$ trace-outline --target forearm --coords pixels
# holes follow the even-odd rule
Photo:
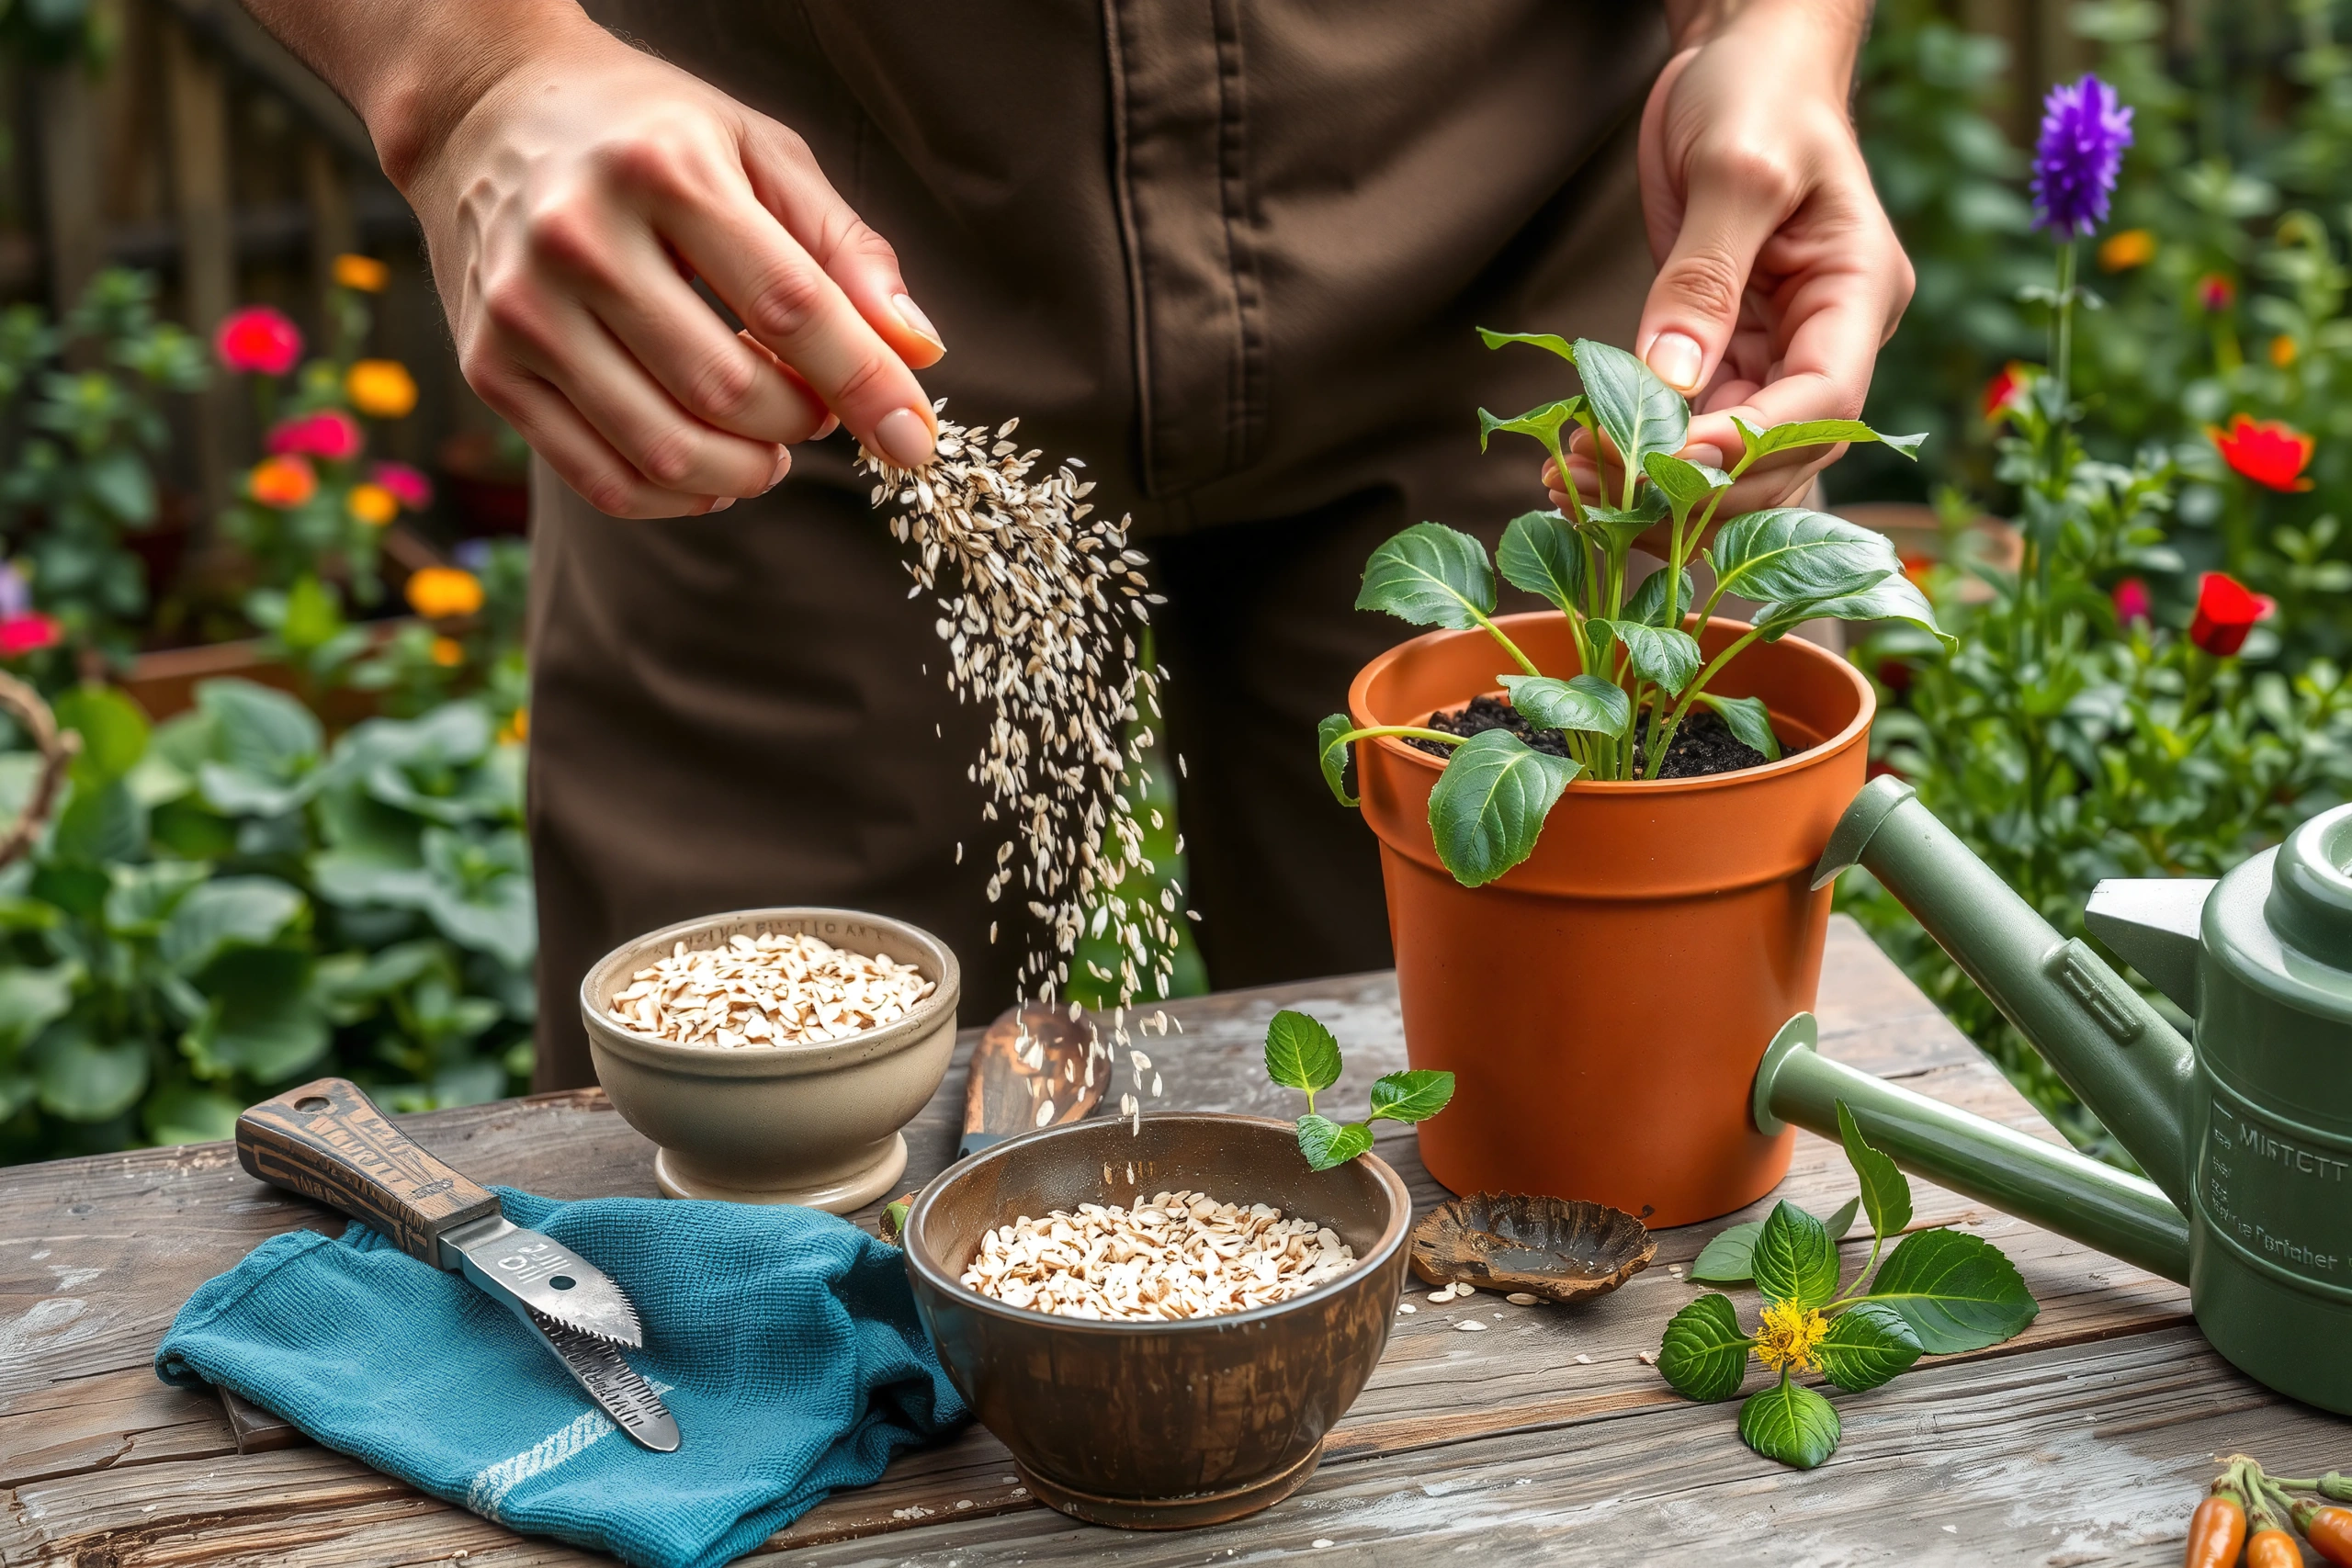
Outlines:
[[[369,129],[387,175],[404,189],[421,164],[489,88],[526,58],[610,40],[573,0],[350,0],[329,6],[315,0],[243,0],[249,13],[349,102]]]
[[[1679,52],[1735,30],[1789,46],[1792,51],[1829,69],[1832,80],[1841,85],[1850,82],[1861,41],[1866,38],[1872,9],[1871,0],[1665,0],[1665,8],[1675,50]]]

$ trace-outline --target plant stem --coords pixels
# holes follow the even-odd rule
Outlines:
[[[1657,734],[1654,723],[1649,759],[1643,776],[1646,780],[1655,780],[1664,761],[1668,747],[1691,705],[1712,678],[1736,656],[1761,636],[1762,627],[1754,627],[1733,642],[1703,668],[1686,689],[1667,726],[1663,736]]]
[[[1540,676],[1543,672],[1496,624],[1492,619],[1474,608],[1471,612],[1477,622],[1500,646],[1527,674]]]
[[[1468,737],[1416,726],[1376,726],[1354,729],[1334,739],[1325,751],[1365,739],[1391,736],[1436,741],[1457,746],[1467,740]]]
[[[2076,265],[2076,247],[2071,235],[2058,246],[2058,297],[2054,315],[2053,368],[2062,408],[2071,403],[2071,389],[2072,309],[2075,298]]]

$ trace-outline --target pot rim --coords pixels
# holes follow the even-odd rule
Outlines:
[[[1758,767],[1690,778],[1649,780],[1597,780],[1580,776],[1566,787],[1566,793],[1603,795],[1702,793],[1763,782],[1809,767],[1841,753],[1867,731],[1875,714],[1876,694],[1861,672],[1848,660],[1791,633],[1774,646],[1797,649],[1797,657],[1813,659],[1838,669],[1858,696],[1856,714],[1845,726],[1813,747]],[[1369,685],[1389,667],[1412,656],[1416,650],[1446,637],[1487,635],[1479,629],[1438,628],[1396,645],[1367,662],[1349,685],[1348,705],[1351,722],[1392,723],[1371,714],[1367,699]],[[1373,740],[1388,754],[1435,773],[1442,770],[1446,760],[1408,745],[1397,736],[1381,736]],[[1504,626],[1558,618],[1557,611],[1528,611],[1493,617],[1497,625]],[[1736,627],[1736,636],[1751,628],[1751,624],[1718,615],[1709,624]],[[1465,703],[1484,693],[1472,693],[1461,699]],[[1760,643],[1739,656],[1746,659]]]
[[[576,997],[591,1043],[642,1064],[692,1076],[725,1078],[803,1076],[885,1056],[929,1040],[943,1024],[952,1030],[960,998],[960,967],[951,947],[925,930],[893,917],[834,907],[783,906],[739,909],[688,919],[645,933],[616,945],[585,973]],[[888,929],[906,938],[922,953],[915,963],[932,979],[934,989],[902,1018],[879,1028],[832,1041],[725,1048],[677,1043],[613,1020],[595,999],[606,975],[628,954],[671,946],[726,924],[829,919]]]
[[[1091,1118],[1022,1134],[950,1165],[924,1186],[910,1207],[900,1238],[909,1269],[925,1284],[968,1308],[1013,1324],[1035,1328],[1106,1334],[1214,1334],[1266,1321],[1329,1297],[1328,1293],[1368,1279],[1409,1242],[1414,1208],[1408,1189],[1392,1167],[1369,1151],[1357,1158],[1371,1171],[1390,1202],[1390,1218],[1378,1241],[1346,1273],[1290,1299],[1237,1313],[1170,1320],[1107,1320],[1079,1318],[1013,1306],[966,1286],[936,1259],[924,1241],[923,1231],[930,1213],[951,1184],[987,1163],[1015,1156],[1044,1142],[1115,1124],[1114,1120]],[[1227,1112],[1166,1111],[1144,1114],[1143,1122],[1218,1122],[1255,1127],[1295,1137],[1294,1124],[1275,1119]]]

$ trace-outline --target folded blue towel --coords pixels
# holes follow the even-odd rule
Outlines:
[[[631,1298],[644,1326],[645,1348],[627,1354],[671,1406],[683,1438],[675,1453],[642,1450],[594,1406],[544,1346],[503,1306],[460,1278],[419,1262],[357,1224],[337,1239],[305,1231],[275,1237],[191,1296],[158,1348],[156,1371],[168,1383],[218,1383],[292,1422],[322,1444],[518,1531],[549,1534],[651,1568],[722,1563],[750,1550],[835,1489],[872,1483],[896,1450],[933,1438],[966,1416],[917,1315],[899,1252],[831,1215],[799,1208],[617,1198],[567,1203],[500,1189],[508,1218],[557,1238],[609,1274]]]

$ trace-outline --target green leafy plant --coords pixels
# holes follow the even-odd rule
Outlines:
[[[1549,810],[1576,778],[1657,779],[1677,731],[1698,704],[1713,709],[1736,736],[1770,758],[1781,753],[1762,699],[1713,694],[1708,687],[1750,645],[1777,640],[1810,618],[1905,621],[1939,638],[1934,614],[1883,535],[1820,512],[1782,506],[1716,521],[1724,496],[1756,463],[1775,453],[1847,443],[1881,443],[1909,456],[1925,436],[1886,437],[1855,420],[1822,420],[1757,429],[1737,423],[1743,450],[1728,472],[1684,459],[1689,404],[1631,354],[1609,344],[1538,333],[1481,333],[1490,348],[1526,344],[1557,355],[1578,369],[1585,390],[1505,421],[1480,411],[1483,436],[1504,431],[1533,437],[1566,474],[1564,431],[1579,425],[1619,464],[1603,500],[1588,502],[1570,490],[1568,512],[1530,512],[1508,525],[1492,567],[1478,539],[1436,522],[1415,525],[1381,545],[1367,564],[1356,605],[1427,626],[1486,630],[1514,668],[1496,678],[1531,728],[1560,732],[1566,756],[1537,750],[1502,728],[1466,737],[1417,725],[1354,728],[1343,713],[1324,719],[1318,735],[1321,767],[1337,798],[1354,806],[1344,781],[1349,744],[1376,736],[1404,736],[1455,748],[1430,798],[1430,819],[1440,860],[1466,886],[1489,883],[1529,855]],[[1558,677],[1541,671],[1495,621],[1498,568],[1504,581],[1549,601],[1568,621],[1577,670]],[[1762,603],[1757,618],[1708,658],[1700,637],[1729,592]],[[1636,586],[1629,579],[1635,541],[1662,529],[1667,566]],[[1715,585],[1700,604],[1688,568],[1696,560],[1712,570]]]
[[[1697,1401],[1724,1401],[1741,1393],[1752,1357],[1778,1376],[1742,1403],[1738,1422],[1741,1438],[1758,1453],[1798,1468],[1813,1469],[1836,1450],[1842,1430],[1837,1409],[1821,1393],[1794,1381],[1800,1372],[1818,1372],[1836,1388],[1856,1393],[1882,1385],[1926,1356],[1979,1349],[2011,1339],[2033,1321],[2039,1307],[2007,1258],[1985,1241],[1938,1227],[1903,1234],[1914,1216],[1909,1184],[1890,1157],[1868,1143],[1849,1109],[1841,1100],[1837,1107],[1844,1148],[1860,1183],[1857,1201],[1872,1226],[1871,1251],[1859,1273],[1845,1284],[1837,1243],[1856,1212],[1852,1202],[1826,1223],[1783,1201],[1763,1222],[1732,1227],[1711,1241],[1694,1266],[1691,1278],[1718,1282],[1753,1281],[1764,1302],[1756,1329],[1744,1332],[1735,1303],[1718,1292],[1701,1296],[1674,1315],[1664,1331],[1657,1366],[1677,1392]],[[1888,1238],[1901,1238],[1880,1264]]]
[[[1274,1013],[1264,1043],[1267,1076],[1276,1085],[1306,1092],[1308,1110],[1297,1122],[1298,1145],[1312,1169],[1331,1169],[1370,1150],[1373,1143],[1371,1122],[1385,1119],[1408,1123],[1422,1122],[1442,1111],[1453,1094],[1454,1076],[1449,1072],[1424,1069],[1398,1071],[1382,1076],[1372,1085],[1369,1113],[1362,1122],[1338,1122],[1315,1111],[1315,1096],[1335,1085],[1342,1070],[1341,1054],[1333,1033],[1311,1015],[1286,1010]]]

